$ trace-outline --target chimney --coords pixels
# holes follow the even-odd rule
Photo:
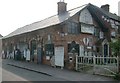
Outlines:
[[[106,11],[109,12],[109,4],[104,4],[106,5],[102,5],[101,8]]]
[[[65,13],[67,10],[67,6],[66,8],[67,4],[67,3],[64,2],[64,0],[63,1],[59,0],[61,1],[57,3],[58,5],[58,15],[61,14]]]

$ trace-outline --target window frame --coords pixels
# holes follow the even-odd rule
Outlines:
[[[45,55],[48,56],[53,56],[54,54],[54,44],[45,44]],[[49,47],[48,48],[48,46],[49,46]]]
[[[67,30],[68,34],[79,34],[80,33],[79,24],[75,22],[69,21],[67,23]]]
[[[87,33],[87,34],[91,34],[94,35],[95,28],[94,25],[86,24],[85,23],[81,23],[81,28],[80,31],[81,31],[81,33]],[[89,31],[85,31],[85,27],[88,30],[89,29]],[[93,31],[91,29],[93,28]],[[91,32],[90,32],[91,31]]]

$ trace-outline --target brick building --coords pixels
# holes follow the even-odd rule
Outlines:
[[[116,15],[109,12],[109,6],[108,4],[101,6],[101,8],[91,4],[87,4],[67,11],[67,3],[66,3],[62,1],[58,2],[58,14],[37,22],[25,26],[16,30],[3,38],[3,48],[5,51],[9,51],[9,53],[12,53],[16,48],[20,49],[21,53],[21,59],[23,55],[23,51],[26,49],[30,49],[30,59],[35,62],[50,65],[54,65],[64,67],[68,67],[66,68],[72,69],[74,68],[75,56],[75,55],[82,56],[102,56],[106,57],[107,56],[111,56],[112,54],[110,50],[109,43],[110,41],[114,41],[117,37],[118,33],[118,26],[120,23],[120,18]]]

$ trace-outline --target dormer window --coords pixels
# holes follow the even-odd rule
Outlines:
[[[89,11],[87,10],[89,9],[85,9],[80,13],[80,16],[79,20],[81,23],[92,24],[93,24],[93,20],[91,15]]]
[[[111,34],[112,37],[115,37],[116,36],[116,32],[114,31],[112,31]]]
[[[113,20],[110,20],[111,26],[113,28],[118,29],[118,22]]]

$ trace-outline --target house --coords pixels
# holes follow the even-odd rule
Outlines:
[[[24,53],[23,53],[25,49],[30,49],[30,60],[36,63],[40,63],[54,66],[54,65],[68,68],[69,69],[73,69],[74,67],[75,59],[76,55],[81,56],[104,56],[102,57],[110,56],[112,55],[111,50],[109,46],[109,42],[111,41],[115,41],[119,33],[118,33],[120,22],[120,18],[116,15],[109,12],[109,6],[108,4],[101,6],[101,8],[98,7],[89,3],[73,9],[67,11],[67,5],[68,4],[63,1],[59,1],[61,2],[58,2],[58,14],[45,19],[41,21],[36,22],[26,26],[19,28],[3,38],[3,48],[5,51],[9,51],[9,53],[12,53],[16,48],[21,50],[21,57],[22,59]]]

